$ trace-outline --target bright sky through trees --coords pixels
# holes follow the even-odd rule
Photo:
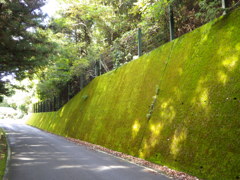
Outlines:
[[[46,4],[46,5],[41,8],[42,9],[44,13],[47,13],[51,18],[53,16],[55,12],[59,9],[60,5],[59,4],[56,0],[48,0]]]

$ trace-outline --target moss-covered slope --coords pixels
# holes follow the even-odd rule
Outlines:
[[[136,60],[131,62],[116,70],[103,75],[95,79],[61,109],[57,112],[32,114],[29,124],[57,134],[76,138],[105,146],[112,149],[147,159],[153,162],[167,165],[173,168],[184,171],[202,178],[213,179],[240,179],[240,143],[239,139],[240,133],[240,8],[235,11],[196,30],[160,47]]]

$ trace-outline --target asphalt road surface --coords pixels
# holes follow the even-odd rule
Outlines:
[[[170,179],[163,175],[149,171],[149,169],[135,165],[126,161],[101,152],[90,150],[83,146],[72,143],[61,137],[47,133],[32,127],[22,124],[0,122],[0,127],[3,127],[7,133],[11,152],[10,160],[8,164],[8,172],[6,175],[6,180],[165,180]]]

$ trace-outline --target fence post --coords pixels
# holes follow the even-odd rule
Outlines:
[[[52,106],[54,112],[56,108],[56,99],[54,95],[52,102],[53,102]]]
[[[49,101],[49,107],[48,112],[51,112],[52,110],[52,98],[50,98]]]
[[[51,112],[51,99],[50,99],[46,102],[48,102],[48,111],[46,112]]]
[[[81,74],[80,79],[80,90],[84,89],[83,88],[83,74]]]
[[[46,110],[46,101],[43,101],[43,112],[47,111]]]
[[[69,82],[67,82],[67,101],[71,100],[70,99],[70,86],[71,86]]]
[[[60,109],[61,105],[61,98],[59,94],[58,99],[58,109]]]
[[[139,58],[142,54],[142,33],[141,28],[138,28],[138,56]]]
[[[230,7],[229,6],[229,0],[222,0],[222,7],[224,11],[223,10],[223,15],[227,14],[226,13],[226,8]]]
[[[171,5],[168,6],[169,10],[169,28],[170,36],[170,40],[171,42],[174,38],[174,21],[173,10]]]
[[[46,101],[43,101],[43,112],[46,112]]]
[[[40,112],[42,112],[42,102],[40,102],[39,106],[40,104]]]
[[[47,100],[45,100],[44,103],[44,112],[47,112],[48,106]]]
[[[56,96],[55,99],[55,109],[57,112],[58,108],[58,96]]]
[[[95,76],[99,76],[98,75],[97,68],[98,70],[97,65],[97,61],[95,61],[94,68],[94,69]]]
[[[62,99],[60,94],[59,93],[58,100],[58,109],[60,109],[61,105],[61,103]]]
[[[101,63],[101,58],[98,62],[98,68],[99,66],[98,70],[100,76],[101,74],[101,68],[102,70]]]

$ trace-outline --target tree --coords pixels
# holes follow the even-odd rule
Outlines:
[[[44,29],[43,21],[45,16],[40,9],[44,4],[46,0],[10,0],[0,0],[0,64],[1,62],[0,71],[0,96],[9,94],[9,88],[6,87],[6,82],[1,79],[5,76],[10,75],[20,80],[34,73],[36,69],[47,63],[45,60],[51,50],[52,45],[47,39],[45,35],[41,29]]]

